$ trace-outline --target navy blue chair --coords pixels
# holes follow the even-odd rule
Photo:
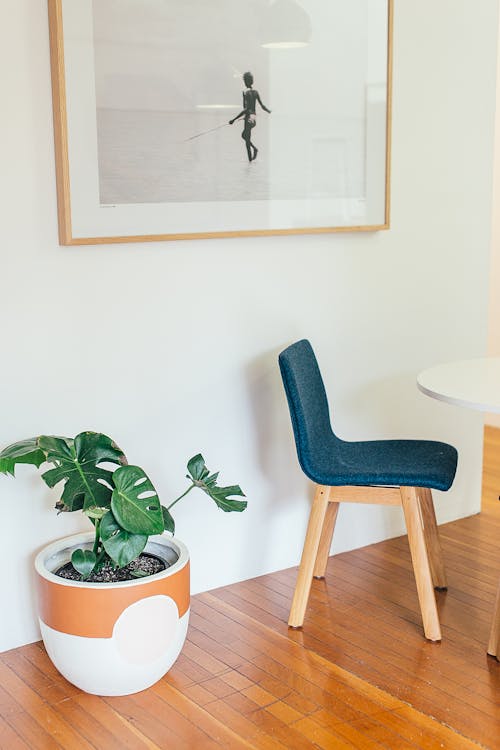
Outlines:
[[[287,348],[279,355],[279,364],[290,411],[299,463],[304,473],[317,485],[310,517],[288,624],[292,627],[302,627],[313,577],[324,578],[339,505],[342,502],[371,503],[402,506],[406,524],[425,636],[432,641],[442,640],[434,589],[443,589],[447,587],[431,489],[449,490],[456,472],[457,450],[446,443],[424,440],[381,440],[352,442],[341,440],[332,430],[326,393],[316,357],[308,340],[300,340]]]

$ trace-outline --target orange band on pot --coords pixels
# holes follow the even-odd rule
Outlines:
[[[106,586],[92,588],[83,586],[60,584],[37,575],[37,590],[39,606],[39,616],[44,623],[55,630],[69,634],[93,638],[111,638],[116,621],[123,611],[132,604],[144,598],[159,595],[165,595],[171,597],[177,605],[180,617],[186,613],[189,607],[190,595],[189,560],[182,569],[170,576],[151,582],[142,581],[138,584],[128,587],[118,587],[114,588]]]

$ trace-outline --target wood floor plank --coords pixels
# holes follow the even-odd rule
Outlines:
[[[415,750],[415,744],[409,741],[392,729],[387,726],[386,722],[387,714],[379,715],[379,720],[370,717],[350,724],[343,724],[335,726],[338,734],[353,742],[355,747],[364,747],[368,741],[374,741],[379,746],[393,750]],[[441,743],[441,747],[447,747],[451,749],[451,744],[455,739],[454,733],[448,744]]]
[[[219,721],[224,724],[239,736],[247,739],[251,746],[264,750],[290,750],[290,746],[283,743],[274,737],[261,730],[258,726],[222,700],[218,700],[209,704],[206,708],[207,712]]]
[[[146,695],[144,691],[133,696],[134,702],[146,712],[158,718],[162,725],[173,732],[177,738],[175,742],[175,747],[182,747],[193,748],[197,747],[215,750],[221,746],[212,738],[196,723],[189,720],[166,700],[164,698],[164,694],[160,691],[149,691]]]
[[[28,711],[20,711],[8,716],[5,720],[13,731],[22,738],[31,750],[61,750],[62,745],[57,742],[51,734],[50,728],[45,729]],[[76,750],[78,746],[76,744],[72,746]],[[11,750],[8,746],[4,750]]]
[[[377,717],[368,717],[347,723],[340,723],[325,710],[322,709],[311,717],[315,721],[323,726],[328,727],[336,731],[337,734],[352,742],[357,746],[362,745],[368,740],[374,741],[379,748],[381,744],[385,748],[389,747],[392,750],[415,750],[415,745],[402,737],[395,731],[387,726],[386,719],[388,712],[379,715],[381,720],[377,722]]]
[[[0,682],[6,692],[13,697],[20,707],[34,719],[60,746],[69,750],[92,750],[92,745],[69,724],[49,703],[44,700],[11,669],[6,665],[4,661],[0,659]],[[13,717],[19,715],[14,712]]]
[[[187,738],[180,738],[171,727],[167,726],[161,721],[161,717],[146,708],[132,696],[124,696],[122,697],[107,697],[103,700],[118,714],[130,724],[138,729],[142,737],[146,738],[156,746],[160,748],[167,746],[177,747],[181,750],[186,750],[190,747]]]
[[[355,744],[349,739],[345,739],[333,729],[328,729],[323,726],[310,717],[306,717],[295,723],[294,727],[299,731],[312,743],[323,750],[330,750],[334,748],[341,750],[351,750],[354,748],[361,750],[382,750],[382,746],[378,743],[368,739],[366,743],[361,744],[359,743]]]
[[[415,721],[403,714],[405,709],[384,714],[382,721],[384,728],[390,729],[414,746],[428,750],[477,750],[478,745],[472,741],[450,730],[445,727],[444,732],[441,724],[430,720],[425,722]],[[374,717],[375,721],[379,717]]]
[[[98,718],[119,741],[121,743],[123,750],[160,750],[160,748],[139,731],[131,720],[121,715],[110,706],[100,697],[78,691],[78,694],[72,699],[82,707],[90,716]]]
[[[0,750],[29,750],[29,746],[26,743],[4,719],[0,717]]]
[[[438,722],[431,722],[430,718],[421,712],[417,712],[414,708],[407,706],[396,711],[392,714],[402,718],[404,723],[409,726],[421,728],[429,731],[438,738],[441,747],[448,747],[452,750],[472,750],[472,748],[477,748],[477,743],[457,733],[451,733],[449,727]],[[496,750],[498,734],[494,734],[492,740],[493,744],[485,745],[493,750]]]
[[[265,709],[260,709],[248,714],[248,719],[266,735],[274,738],[287,748],[293,748],[293,750],[311,750],[311,744],[308,738],[304,736],[294,725],[288,725]]]
[[[162,699],[170,704],[174,708],[187,720],[201,729],[210,737],[222,747],[233,748],[236,750],[245,750],[249,747],[253,747],[245,739],[234,732],[223,723],[214,718],[212,715],[201,706],[181,692],[172,687],[166,680],[161,680],[153,689]]]

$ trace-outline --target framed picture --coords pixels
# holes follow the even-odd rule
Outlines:
[[[392,0],[49,0],[49,7],[60,243],[68,245],[233,236],[311,233],[387,229],[389,225]]]

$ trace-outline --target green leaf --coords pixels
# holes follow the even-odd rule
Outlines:
[[[40,448],[38,444],[38,438],[32,438],[26,440],[20,441],[10,445],[0,452],[0,473],[6,473],[14,476],[16,464],[30,464],[34,465],[38,468],[46,459],[45,453]]]
[[[241,512],[247,507],[247,502],[233,499],[230,496],[245,496],[239,485],[224,487],[217,486],[218,472],[211,475],[206,467],[205,462],[200,453],[189,460],[187,467],[191,478],[196,487],[200,488],[214,500],[219,508],[226,512],[234,511]]]
[[[147,535],[132,534],[126,531],[119,525],[114,517],[112,512],[108,511],[102,519],[100,529],[100,535],[105,551],[118,567],[123,567],[139,556],[145,547],[148,539]]]
[[[172,516],[167,508],[163,506],[161,506],[162,513],[163,517],[164,526],[165,530],[171,532],[173,535],[175,532],[175,522]]]
[[[116,519],[121,527],[125,530],[135,534],[161,534],[164,530],[164,524],[163,515],[158,497],[155,489],[149,478],[140,467],[127,465],[121,467],[114,472],[113,479],[115,486],[112,496],[111,508]]]
[[[219,473],[220,472],[217,472],[209,476],[204,480],[206,485],[211,486],[216,484]]]
[[[141,569],[138,569],[130,571],[130,573],[133,578],[142,578],[147,577],[151,574]]]
[[[83,580],[88,579],[95,567],[97,559],[95,553],[91,550],[76,549],[72,554],[71,559],[72,564],[76,571],[81,574]]]
[[[188,460],[187,468],[191,478],[195,481],[200,481],[204,479],[208,476],[209,472],[205,465],[205,462],[203,457],[200,453]]]
[[[109,508],[103,507],[91,506],[86,508],[83,512],[88,518],[98,520],[102,519],[105,514],[109,512]]]
[[[46,453],[47,461],[54,463],[56,467],[44,473],[42,477],[49,487],[53,487],[61,481],[65,483],[61,498],[55,507],[62,511],[73,511],[88,508],[92,506],[110,508],[113,480],[113,472],[98,465],[106,462],[120,465],[126,460],[123,453],[110,438],[103,434],[92,432],[82,432],[74,439],[62,437],[42,436],[38,439],[40,448]]]
[[[229,497],[234,495],[246,497],[238,485],[225,487],[209,486],[202,488],[215,502],[219,508],[226,512],[234,511],[237,512],[241,512],[245,510],[247,506],[247,501],[243,501],[232,499]]]

